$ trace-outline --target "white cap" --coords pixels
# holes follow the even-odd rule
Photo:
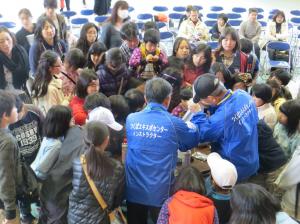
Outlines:
[[[100,106],[94,109],[88,114],[88,118],[87,122],[94,121],[100,121],[102,122],[111,128],[117,131],[118,131],[122,130],[123,126],[117,122],[115,120],[113,115],[111,111],[106,108]]]
[[[222,158],[221,157],[218,153],[213,152],[209,154],[207,158],[207,162],[210,168],[212,177],[214,181],[220,188],[225,189],[231,189],[236,183],[238,175],[237,172],[236,167],[230,162]]]

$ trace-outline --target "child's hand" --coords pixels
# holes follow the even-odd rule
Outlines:
[[[146,56],[146,61],[148,62],[152,62],[153,60],[153,55],[150,54]]]
[[[159,56],[158,55],[154,55],[156,56],[153,56],[152,60],[155,62],[159,60]]]

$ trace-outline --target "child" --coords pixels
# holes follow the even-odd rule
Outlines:
[[[278,119],[279,123],[275,126],[274,131],[274,136],[277,141],[283,149],[284,150],[287,157],[290,158],[293,153],[300,144],[300,133],[298,129],[299,129],[300,117],[300,101],[298,100],[289,100],[284,103],[280,106],[279,111]]]
[[[237,171],[234,165],[230,162],[226,160],[221,158],[221,156],[217,153],[213,152],[208,155],[207,162],[210,168],[211,172],[211,177],[208,177],[205,182],[206,186],[207,195],[214,203],[218,212],[218,217],[221,224],[228,222],[230,217],[230,202],[229,202],[231,195],[231,190],[236,183],[237,179]]]
[[[118,48],[110,48],[105,54],[105,63],[104,65],[100,65],[98,70],[97,73],[99,79],[101,92],[105,94],[107,96],[109,96],[117,94],[124,94],[127,89],[127,84],[130,77],[130,74],[125,64],[122,54],[121,50]]]
[[[111,105],[111,110],[117,122],[122,123],[120,124],[125,124],[126,119],[129,113],[129,107],[127,102],[124,96],[122,95],[113,95],[109,97],[109,98]]]
[[[84,129],[84,144],[83,149],[84,153],[80,158],[76,158],[73,162],[73,179],[71,188],[72,190],[69,197],[69,209],[67,206],[68,214],[68,220],[64,223],[75,224],[98,223],[110,223],[108,213],[121,205],[125,188],[125,175],[124,168],[121,163],[107,156],[105,152],[106,148],[108,145],[110,137],[108,128],[104,123],[97,121],[88,122]],[[107,210],[101,208],[93,193],[94,189],[92,190],[89,184],[83,167],[85,167],[88,175],[94,183],[97,191],[99,191],[108,207]]]
[[[166,200],[161,209],[157,222],[157,224],[180,223],[188,224],[197,223],[209,224],[218,223],[218,218],[216,210],[212,201],[204,196],[205,194],[204,180],[200,172],[196,168],[189,166],[182,169],[179,175],[176,179],[174,190],[174,195]]]
[[[87,57],[87,62],[86,67],[95,71],[95,72],[97,71],[99,66],[104,63],[104,56],[107,49],[104,43],[100,42],[94,42],[89,49]]]
[[[101,106],[106,108],[110,110],[111,109],[111,105],[109,100],[107,96],[106,97],[103,93],[97,92],[99,93],[94,93],[90,95],[87,96],[84,102],[84,108],[88,113],[94,109]]]
[[[140,91],[136,89],[130,89],[124,95],[127,101],[128,105],[130,109],[130,113],[134,113],[140,111],[144,108],[145,104],[145,101],[144,94]]]
[[[270,193],[260,186],[252,183],[247,183],[243,184],[240,184],[234,187],[230,201],[231,208],[232,214],[229,223],[232,224],[252,224],[256,223],[263,224],[296,224],[298,223],[291,218],[285,213],[281,211],[280,202]]]
[[[191,88],[184,88],[180,90],[180,93],[181,103],[172,110],[172,113],[174,116],[182,118],[184,116],[188,109],[188,102],[192,97],[192,92]]]
[[[243,90],[247,92],[248,92],[248,87],[251,86],[252,82],[252,77],[250,73],[237,73],[235,74],[234,75],[234,82],[233,89],[231,90],[235,91],[239,89]]]
[[[80,70],[84,67],[85,63],[85,58],[81,50],[74,48],[69,51],[66,55],[64,61],[64,71],[61,71],[59,79],[60,78],[62,81],[62,89],[65,97],[66,96],[73,96],[75,93],[75,87],[79,74]]]
[[[43,180],[47,178],[47,175],[56,162],[58,157],[61,146],[65,136],[68,130],[72,124],[71,119],[72,118],[71,111],[68,107],[59,105],[52,107],[48,112],[45,120],[43,128],[44,132],[44,137],[39,151],[34,161],[31,165],[31,167],[35,173],[38,178]]]
[[[289,72],[284,69],[277,69],[272,72],[271,71],[270,78],[268,79],[275,80],[279,83],[279,84],[283,86],[287,86],[292,78],[291,74]]]
[[[35,79],[33,83],[32,90],[32,96],[34,105],[38,106],[42,111],[45,116],[49,109],[54,105],[68,105],[70,96],[64,96],[62,88],[62,80],[58,78],[58,74],[60,73],[62,65],[61,59],[59,58],[58,54],[53,51],[47,50],[41,56],[38,66]]]
[[[1,175],[0,184],[0,209],[4,209],[4,218],[3,223],[18,223],[16,215],[16,199],[17,167],[19,163],[18,154],[18,147],[17,142],[13,136],[9,133],[8,128],[9,125],[17,122],[18,116],[17,109],[15,105],[15,99],[12,95],[5,91],[0,90],[0,130],[0,177]]]
[[[167,57],[158,47],[160,40],[160,32],[155,29],[150,29],[145,31],[144,38],[144,42],[140,46],[140,47],[135,49],[129,61],[129,65],[132,69],[136,71],[138,78],[141,78],[145,80],[150,79],[161,72],[163,67],[167,64]]]
[[[252,87],[251,92],[252,97],[256,105],[258,112],[259,119],[263,119],[270,127],[273,130],[277,122],[277,116],[274,108],[271,104],[272,94],[272,88],[268,85],[264,83],[260,84],[256,84]]]
[[[84,125],[86,120],[87,114],[87,113],[84,109],[83,105],[86,97],[91,94],[96,93],[99,91],[99,81],[94,71],[89,69],[85,69],[83,70],[82,70],[76,84],[76,94],[71,100],[69,105],[72,111],[72,114],[75,124],[80,125]]]

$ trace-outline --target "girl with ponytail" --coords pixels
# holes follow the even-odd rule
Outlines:
[[[97,121],[92,121],[87,123],[84,129],[84,136],[85,152],[83,161],[80,161],[80,157],[73,162],[73,189],[70,195],[69,200],[68,223],[71,224],[99,223],[108,224],[110,223],[109,218],[107,214],[115,208],[120,206],[123,196],[125,181],[125,175],[124,168],[119,161],[112,159],[106,154],[105,150],[109,142],[109,129],[104,123]],[[90,187],[83,169],[83,164],[86,164],[88,174],[94,183],[99,192],[108,206],[107,211],[104,211],[99,204]]]

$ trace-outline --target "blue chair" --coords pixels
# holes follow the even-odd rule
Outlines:
[[[176,20],[180,20],[182,18],[183,14],[177,13],[170,13],[169,16],[170,19]]]
[[[167,24],[163,22],[156,22],[156,25],[158,29],[163,29],[161,28],[167,27]]]
[[[263,21],[258,21],[261,25],[262,27],[266,27],[267,26],[267,22]]]
[[[268,43],[267,42],[266,49],[268,53],[270,49],[271,50],[276,51],[274,50],[283,51],[288,51],[289,58],[289,62],[283,61],[279,61],[271,60],[269,57],[269,67],[272,68],[277,68],[290,69],[290,44],[286,42],[276,41],[272,41]]]
[[[262,14],[258,14],[257,17],[258,21],[259,20],[264,18],[264,15]]]
[[[221,6],[214,6],[210,7],[210,10],[214,12],[219,12],[223,10],[223,7]]]
[[[164,32],[160,32],[160,39],[163,40],[169,39],[174,37],[174,34],[172,32],[166,31]]]
[[[296,16],[300,16],[300,10],[291,10],[290,13],[291,15]]]
[[[206,23],[204,24],[208,27],[212,27],[218,22],[215,20],[207,20],[203,22]]]
[[[290,19],[290,22],[294,25],[299,26],[300,24],[300,17],[294,17]]]
[[[229,23],[232,27],[237,28],[239,27],[242,22],[242,20],[230,20]]]
[[[211,42],[207,42],[207,45],[211,47],[212,50],[215,50],[218,46],[218,44],[219,46],[218,41],[209,41]]]
[[[8,29],[15,28],[16,27],[16,23],[12,22],[7,22],[9,21],[5,22],[0,22],[0,28],[2,26],[7,28]]]
[[[212,19],[217,19],[219,15],[219,13],[208,13],[206,16],[207,18]]]
[[[233,9],[232,7],[232,12],[237,13],[243,13],[247,11],[246,8],[240,7],[234,7]]]
[[[138,14],[137,17],[138,20],[145,21],[149,20],[152,21],[153,19],[153,15],[148,13],[143,13],[145,14]]]
[[[131,12],[135,10],[134,7],[129,6],[128,11]]]
[[[87,18],[73,18],[75,19],[71,19],[71,24],[74,25],[80,25],[80,26],[85,24],[89,22]]]
[[[174,8],[173,6],[173,11],[176,12],[185,12],[186,11],[186,7],[180,6],[175,6]]]
[[[74,11],[64,11],[60,13],[65,17],[69,18],[76,15],[77,13]]]
[[[153,9],[153,11],[160,12],[164,12],[168,11],[168,8],[164,6],[154,6]]]
[[[199,11],[203,10],[203,7],[198,5],[194,5],[193,7],[195,8]]]
[[[168,56],[171,55],[172,49],[173,49],[174,39],[174,34],[172,32],[166,31],[164,32],[160,32],[160,39],[163,44],[165,44],[165,46],[167,50],[167,54]]]
[[[229,20],[230,19],[234,19],[232,20],[236,19],[240,19],[241,17],[241,15],[236,13],[228,13],[226,14]]]
[[[139,30],[142,30],[144,27],[144,23],[142,22],[137,22],[136,24]]]
[[[84,9],[80,11],[81,15],[85,16],[89,16],[93,15],[94,11],[95,10],[89,9]]]
[[[274,16],[273,14],[270,14],[268,17],[269,20],[272,20]]]
[[[258,12],[259,13],[263,13],[264,11],[264,9],[262,8],[256,8]]]
[[[96,16],[94,20],[99,23],[102,23],[106,21],[109,17],[107,16]]]
[[[279,10],[280,9],[274,9],[270,10],[269,14],[273,14],[273,15],[277,13]]]

